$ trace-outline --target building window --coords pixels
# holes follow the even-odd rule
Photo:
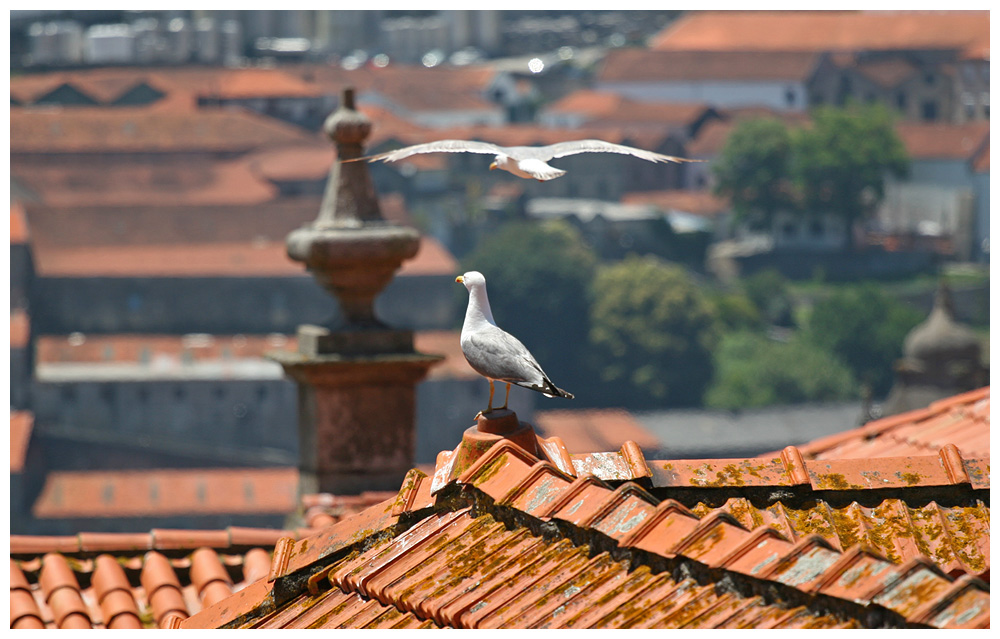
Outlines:
[[[938,116],[937,109],[937,103],[932,101],[927,101],[922,104],[921,112],[923,121],[936,121]]]
[[[896,93],[896,103],[899,110],[905,110],[907,105],[907,95],[901,91]]]
[[[796,103],[796,96],[794,90],[791,88],[787,88],[785,94],[785,99],[787,107],[794,107]]]
[[[785,238],[790,239],[795,237],[796,233],[796,229],[795,225],[789,222],[785,222],[782,227],[782,233]]]
[[[924,79],[925,83],[929,86],[933,85],[935,81],[935,77],[933,73],[928,72],[924,74]]]
[[[809,231],[812,236],[817,238],[821,238],[824,234],[824,226],[821,220],[815,220],[810,223],[809,227]]]

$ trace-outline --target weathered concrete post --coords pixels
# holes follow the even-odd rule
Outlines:
[[[412,331],[387,327],[376,318],[373,306],[376,296],[390,281],[403,260],[415,256],[420,242],[418,231],[384,221],[366,162],[341,163],[345,160],[362,156],[363,144],[372,129],[370,120],[354,108],[353,89],[346,89],[340,107],[324,123],[324,131],[333,140],[337,152],[318,217],[313,222],[290,233],[286,241],[288,256],[302,263],[339,302],[343,317],[325,325],[300,325],[298,332],[298,352],[270,354],[299,385],[300,495],[321,492],[347,494],[370,490],[397,489],[413,461],[415,430],[415,386],[442,357],[414,352]]]

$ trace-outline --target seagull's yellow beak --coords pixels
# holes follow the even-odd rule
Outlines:
[[[489,166],[489,168],[491,171],[497,169],[498,167],[496,162],[494,160]]]
[[[455,281],[457,282],[455,283],[464,283],[464,281],[463,276],[458,276]]]

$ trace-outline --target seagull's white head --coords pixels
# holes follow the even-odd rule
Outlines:
[[[467,289],[470,290],[477,286],[485,287],[485,278],[479,271],[470,271],[456,278],[456,282],[464,284]]]
[[[504,155],[496,155],[494,161],[489,165],[490,170],[502,169],[503,170],[508,170],[508,164],[511,160],[508,156]]]

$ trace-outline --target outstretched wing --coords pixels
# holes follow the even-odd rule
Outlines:
[[[447,139],[432,142],[414,145],[391,151],[370,156],[352,159],[344,162],[364,160],[372,162],[379,160],[386,162],[397,161],[418,154],[442,152],[448,152],[452,153],[465,152],[494,155],[504,152],[503,147],[485,142],[465,140]]]
[[[583,153],[612,153],[629,155],[653,162],[699,162],[704,160],[696,160],[660,154],[629,146],[617,144],[595,139],[582,140],[562,142],[538,148],[540,152],[544,152],[542,159],[553,159]]]

